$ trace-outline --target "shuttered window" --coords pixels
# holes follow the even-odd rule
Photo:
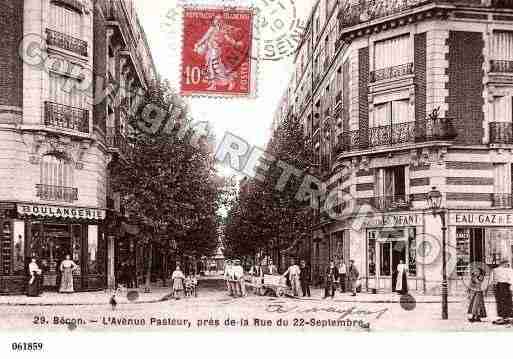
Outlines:
[[[62,158],[57,157],[54,155],[44,155],[41,161],[40,170],[41,184],[50,186],[65,187],[73,187],[74,180],[73,175],[73,170],[72,166],[70,162]]]
[[[375,43],[375,52],[374,56],[375,60],[375,69],[377,70],[396,66],[412,62],[412,53],[410,37],[409,35],[405,35],[381,41]]]
[[[501,31],[497,31],[493,33],[491,44],[491,58],[494,60],[509,60],[509,61],[513,60],[513,32]]]
[[[83,109],[86,108],[84,92],[80,91],[79,80],[60,75],[56,73],[50,72],[49,77],[49,100],[56,103]]]
[[[54,3],[50,3],[49,21],[50,29],[78,38],[82,38],[82,28],[81,23],[82,21],[81,14],[76,11],[67,8]]]

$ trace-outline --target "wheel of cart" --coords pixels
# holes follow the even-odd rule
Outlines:
[[[271,290],[277,297],[281,297],[285,295],[287,293],[288,289],[285,278],[283,276],[277,275],[264,275],[264,277],[263,288],[266,289]]]

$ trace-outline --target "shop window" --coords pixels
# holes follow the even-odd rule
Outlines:
[[[14,274],[18,274],[22,275],[26,273],[26,265],[28,265],[25,261],[25,240],[24,221],[13,221],[13,238],[14,242],[13,261],[13,268]]]
[[[485,231],[485,241],[484,245],[485,259],[485,263],[490,266],[493,267],[497,266],[502,260],[507,259],[509,260],[509,255],[510,247],[513,242],[513,233],[510,229],[504,228],[487,228]]]
[[[392,246],[392,242],[386,242],[384,243],[380,243],[380,275],[385,276],[390,276],[391,274],[391,266],[390,255]]]
[[[396,66],[406,64],[411,62],[412,54],[412,48],[409,34],[380,41],[375,43],[374,56],[375,69],[377,70]]]
[[[368,251],[367,249],[368,257],[368,268],[369,276],[375,276],[376,274],[376,241],[377,231],[368,231],[367,235],[368,241]]]
[[[1,250],[0,257],[0,262],[1,266],[0,268],[1,274],[6,275],[11,274],[12,248],[11,249],[12,239],[11,241],[12,233],[12,225],[10,221],[0,221],[0,252]]]
[[[416,229],[414,228],[409,228],[408,231],[408,271],[410,276],[416,276],[417,274],[416,261]]]
[[[458,276],[463,276],[467,272],[468,268],[471,263],[485,263],[485,247],[484,228],[456,228],[456,256],[457,254],[456,271]]]
[[[98,226],[88,225],[88,251],[87,260],[88,270],[90,274],[94,274],[99,273],[98,252],[99,252],[98,243]]]

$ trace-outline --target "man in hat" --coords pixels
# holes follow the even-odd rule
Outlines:
[[[283,275],[285,278],[288,275],[289,280],[292,290],[294,296],[299,296],[300,288],[301,287],[300,282],[300,275],[301,271],[298,265],[295,264],[295,259],[290,259],[291,264],[287,270]]]
[[[508,319],[513,317],[511,284],[513,284],[513,271],[510,267],[509,260],[502,260],[499,266],[492,271],[492,279],[495,286],[495,293],[498,319],[494,324],[503,324],[507,323]]]
[[[359,273],[354,263],[354,260],[350,260],[350,265],[348,271],[348,276],[351,289],[352,293],[352,296],[356,296],[358,277],[359,279]]]

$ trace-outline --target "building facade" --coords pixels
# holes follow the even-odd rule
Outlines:
[[[425,199],[433,186],[442,193],[447,227],[447,263],[450,293],[462,290],[469,263],[486,263],[490,269],[502,259],[512,260],[513,244],[512,173],[513,153],[512,113],[513,79],[513,2],[485,0],[437,1],[417,0],[397,1],[319,0],[312,11],[304,38],[295,60],[295,73],[274,122],[279,122],[279,115],[300,117],[316,156],[316,167],[328,193],[337,193],[344,199],[334,205],[326,205],[321,209],[309,243],[314,279],[321,280],[323,271],[329,260],[355,261],[363,282],[363,289],[394,290],[397,264],[402,260],[408,266],[408,281],[410,289],[431,293],[440,291],[442,261],[441,250],[442,227],[440,218],[432,214]]]
[[[43,272],[43,286],[51,290],[58,289],[60,277],[58,266],[68,253],[79,267],[74,276],[75,290],[93,290],[107,287],[107,281],[114,281],[114,239],[109,241],[106,220],[114,209],[109,191],[109,163],[119,158],[125,149],[126,121],[123,112],[127,104],[119,99],[124,91],[144,87],[155,72],[143,32],[139,24],[131,1],[47,0],[1,0],[0,7],[4,16],[0,23],[0,35],[6,41],[0,53],[0,149],[0,224],[1,228],[0,293],[24,293],[28,279],[27,266],[31,258],[36,258]],[[121,104],[115,104],[116,96]]]

